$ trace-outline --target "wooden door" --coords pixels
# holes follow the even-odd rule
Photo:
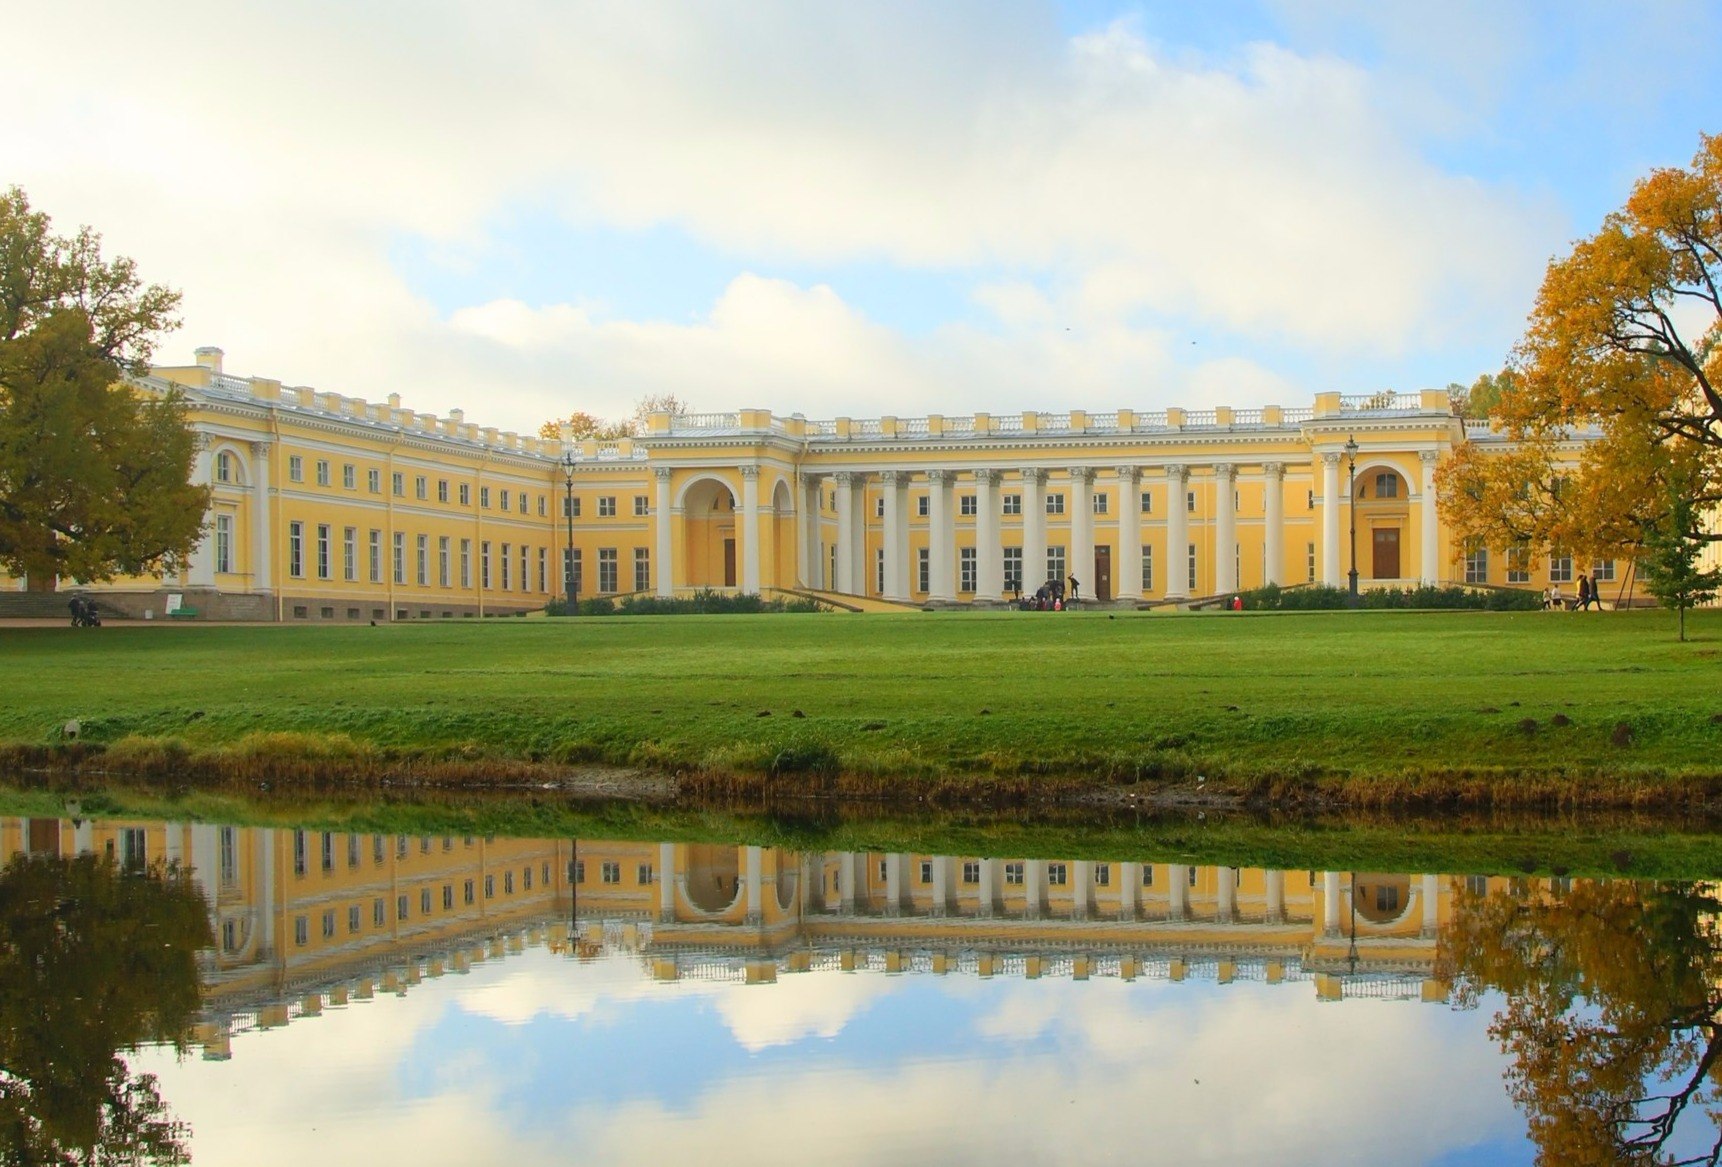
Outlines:
[[[1093,594],[1096,601],[1109,601],[1112,597],[1112,584],[1111,551],[1110,546],[1103,545],[1095,547],[1094,582]]]
[[[1395,580],[1400,578],[1400,531],[1396,528],[1376,528],[1373,533],[1373,569],[1372,578],[1378,580]]]
[[[723,542],[724,568],[724,586],[732,588],[736,586],[736,539],[727,537]]]

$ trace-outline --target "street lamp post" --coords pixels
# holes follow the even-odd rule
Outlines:
[[[1359,448],[1354,436],[1348,436],[1348,441],[1343,447],[1348,459],[1348,496],[1350,559],[1348,605],[1356,608],[1360,602],[1358,583],[1356,529],[1355,465]]]
[[[573,535],[573,487],[576,459],[572,444],[565,444],[561,464],[564,471],[566,488],[565,501],[566,540],[564,563],[566,616],[577,615],[577,595]]]

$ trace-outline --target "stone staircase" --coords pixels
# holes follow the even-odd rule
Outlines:
[[[70,623],[68,603],[74,592],[0,591],[0,620],[61,620]],[[94,602],[101,619],[127,619],[127,614],[103,602],[99,593],[87,593]]]

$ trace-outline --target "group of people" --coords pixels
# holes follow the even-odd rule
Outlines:
[[[1016,605],[1020,610],[1033,611],[1062,611],[1079,601],[1079,580],[1073,575],[1068,578],[1068,595],[1066,589],[1066,581],[1057,579],[1050,580],[1036,589],[1032,596],[1024,598],[1019,581],[1013,581],[1012,586]]]
[[[101,623],[99,614],[94,603],[86,597],[77,594],[71,598],[68,604],[71,615],[71,622],[73,627],[99,627]]]
[[[1581,573],[1577,580],[1577,598],[1570,606],[1575,610],[1588,610],[1594,605],[1598,611],[1602,610],[1600,590],[1589,577]],[[1558,584],[1552,584],[1545,591],[1543,597],[1543,606],[1545,610],[1562,610],[1569,606],[1562,594]]]

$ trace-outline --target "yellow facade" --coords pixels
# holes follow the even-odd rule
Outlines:
[[[182,390],[203,440],[194,477],[214,488],[208,536],[177,579],[123,581],[105,588],[110,602],[137,615],[163,616],[171,601],[214,618],[371,621],[522,614],[562,595],[572,509],[572,577],[579,596],[672,595],[702,588],[762,593],[806,589],[917,604],[998,604],[1049,579],[1077,576],[1084,598],[1131,603],[1181,602],[1273,583],[1345,585],[1354,564],[1362,587],[1460,583],[1521,586],[1571,585],[1594,566],[1544,556],[1522,562],[1502,551],[1466,554],[1439,522],[1434,471],[1459,443],[1504,439],[1455,415],[1445,392],[1319,395],[1312,407],[815,420],[758,410],[652,417],[645,434],[615,442],[542,440],[404,409],[395,395],[382,404],[223,373],[220,350],[200,348],[197,365],[154,369],[144,391]]]

